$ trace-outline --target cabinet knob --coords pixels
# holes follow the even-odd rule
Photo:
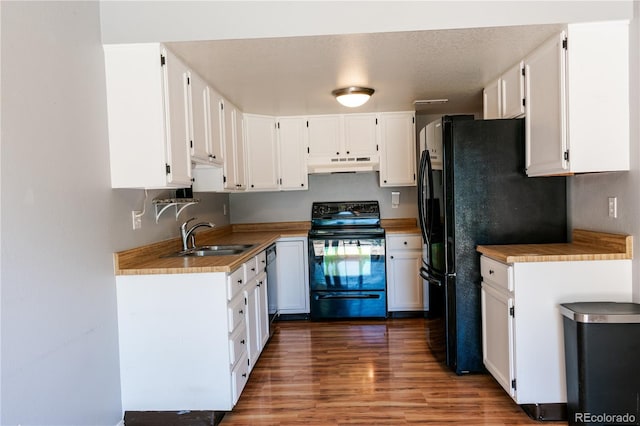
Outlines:
[[[492,275],[494,274],[494,270],[489,270],[489,274]]]
[[[350,151],[347,151],[346,154],[350,154]]]
[[[387,180],[384,180],[384,183],[387,183]]]
[[[243,339],[239,342],[244,345],[245,344],[245,340]]]
[[[300,183],[302,184],[299,186],[304,187],[304,183]]]
[[[394,259],[394,256],[392,255],[391,254],[390,259]]]
[[[252,267],[251,270],[253,272],[255,272],[256,268],[254,267]]]
[[[338,152],[336,152],[336,155],[340,155],[340,153]]]
[[[243,314],[244,313],[242,309],[238,311],[240,312],[238,313]]]
[[[243,372],[242,377],[246,377],[245,378],[248,376],[246,375],[248,374],[244,373]]]
[[[253,189],[254,185],[254,184],[252,184],[251,186]]]
[[[241,279],[239,279],[238,282],[240,284],[242,284],[243,280]]]
[[[403,244],[406,245],[409,243],[406,241],[404,241]]]

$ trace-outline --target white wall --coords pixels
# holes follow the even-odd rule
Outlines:
[[[379,201],[382,218],[417,218],[417,194],[416,187],[378,187],[379,175],[375,171],[366,173],[342,174],[309,175],[309,191],[295,191],[234,194],[230,195],[232,223],[244,223],[290,221],[310,221],[311,205],[313,201],[356,201],[375,200]],[[398,208],[391,208],[391,191],[400,191],[400,204]]]
[[[97,2],[4,2],[0,4],[1,65],[0,178],[1,189],[0,310],[1,425],[115,425],[121,420],[121,413],[115,286],[112,252],[178,236],[178,222],[168,212],[155,224],[151,199],[163,193],[150,191],[142,230],[131,230],[131,210],[141,210],[145,192],[139,190],[114,190],[110,189],[104,68]],[[196,208],[190,208],[181,214],[180,221],[193,215],[224,225],[229,219],[221,214],[223,203],[228,203],[228,195],[209,196]]]
[[[630,27],[630,105],[631,171],[619,173],[593,174],[570,177],[570,201],[571,221],[574,228],[589,229],[630,234],[634,236],[634,250],[636,254],[633,263],[634,291],[634,300],[640,302],[640,241],[640,119],[640,58],[638,52],[640,52],[640,2],[636,1],[634,5],[634,17]],[[608,218],[608,199],[611,195],[618,198],[618,219]],[[602,148],[606,150],[606,141],[603,141]]]

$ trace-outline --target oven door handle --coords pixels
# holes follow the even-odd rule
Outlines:
[[[337,294],[323,294],[319,295],[314,295],[315,300],[339,299],[379,299],[381,295],[375,294],[355,294],[351,295]]]

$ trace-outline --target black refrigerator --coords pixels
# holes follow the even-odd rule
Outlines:
[[[480,254],[475,250],[478,245],[499,244],[553,243],[567,241],[566,196],[566,179],[562,177],[544,177],[528,178],[525,173],[525,136],[524,119],[475,120],[469,115],[442,117],[442,165],[439,171],[433,167],[428,149],[421,152],[418,185],[419,221],[424,239],[423,262],[420,274],[429,284],[429,325],[427,329],[427,340],[433,355],[458,374],[485,371],[482,359]]]

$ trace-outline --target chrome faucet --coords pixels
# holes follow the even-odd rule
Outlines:
[[[188,223],[195,219],[195,217],[187,220],[180,226],[180,230],[183,248],[183,251],[189,250],[189,240],[191,243],[191,248],[195,248],[195,236],[194,232],[197,228],[204,227],[214,228],[215,224],[208,222],[202,222],[198,223],[187,229]]]

